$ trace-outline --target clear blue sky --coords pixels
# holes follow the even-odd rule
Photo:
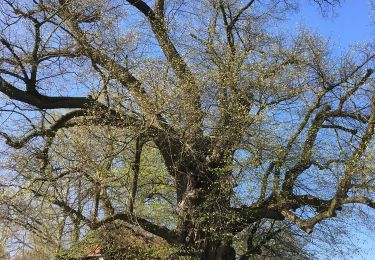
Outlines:
[[[287,24],[288,30],[293,29],[297,30],[300,26],[304,26],[313,30],[330,39],[334,47],[334,52],[339,53],[347,49],[350,45],[365,41],[374,41],[375,35],[375,21],[372,20],[371,15],[375,16],[374,11],[371,10],[369,0],[346,0],[342,5],[335,10],[335,16],[330,15],[324,18],[316,7],[306,1],[301,6],[300,12],[293,16]],[[353,235],[352,242],[362,249],[360,255],[353,257],[349,259],[356,260],[364,259],[367,260],[375,260],[375,233],[370,237],[354,224],[354,227],[351,231]],[[343,259],[341,258],[331,258],[334,259]],[[371,0],[375,5],[375,1]]]
[[[335,14],[329,13],[327,17],[323,17],[316,6],[312,5],[312,1],[306,0],[302,6],[301,4],[300,12],[292,17],[292,19],[288,22],[288,26],[291,26],[297,29],[299,25],[306,25],[314,31],[318,32],[324,36],[330,38],[332,43],[339,49],[346,48],[351,44],[366,41],[373,40],[375,35],[374,25],[375,23],[371,18],[372,12],[375,17],[374,11],[371,10],[370,5],[371,1],[375,4],[374,0],[344,0],[341,6],[335,9]]]

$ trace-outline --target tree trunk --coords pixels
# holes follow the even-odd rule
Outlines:
[[[209,242],[205,248],[204,249],[204,253],[201,257],[202,260],[204,259],[211,260],[235,260],[236,253],[234,249],[231,245],[223,245],[218,242]]]
[[[223,225],[226,218],[226,210],[230,205],[230,195],[227,194],[233,189],[227,187],[228,173],[220,174],[211,170],[210,171],[194,173],[190,171],[186,174],[180,174],[177,181],[181,184],[185,184],[183,194],[179,196],[178,206],[177,211],[180,217],[179,230],[182,244],[188,248],[194,249],[196,257],[203,260],[235,260],[235,251],[231,244],[231,239],[228,238],[227,228]],[[216,185],[219,183],[223,185]]]

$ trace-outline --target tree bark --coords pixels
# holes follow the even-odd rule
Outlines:
[[[183,194],[179,196],[177,209],[180,219],[178,226],[181,242],[186,248],[192,248],[195,253],[194,256],[200,259],[211,260],[221,259],[230,260],[235,259],[235,251],[225,235],[227,231],[221,220],[226,218],[227,210],[230,206],[230,201],[227,192],[232,190],[225,187],[229,172],[222,171],[222,163],[218,163],[216,169],[207,168],[203,170],[180,166],[180,169],[185,171],[178,174],[176,179],[180,184],[185,185],[183,188]],[[223,190],[218,190],[218,183],[223,184]],[[219,174],[220,170],[223,174]],[[217,194],[219,192],[224,194]]]

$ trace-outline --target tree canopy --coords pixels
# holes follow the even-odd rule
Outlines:
[[[49,241],[53,255],[96,232],[109,234],[108,242],[117,241],[110,228],[119,224],[124,230],[124,237],[143,237],[140,247],[157,247],[172,258],[211,259],[247,259],[261,255],[279,258],[287,243],[292,249],[283,255],[306,260],[309,256],[303,249],[308,237],[312,236],[319,225],[334,226],[332,220],[365,217],[375,212],[374,156],[375,92],[373,75],[374,59],[374,43],[359,44],[341,55],[334,54],[328,41],[304,29],[289,35],[278,32],[278,24],[299,7],[297,1],[287,0],[204,0],[198,1],[82,0],[3,0],[0,5],[0,47],[1,136],[4,142],[0,189],[0,223],[16,234],[31,233],[36,241]],[[314,0],[314,4],[324,11],[339,4],[337,0]]]

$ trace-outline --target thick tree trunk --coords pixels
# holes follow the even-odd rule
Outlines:
[[[217,235],[212,233],[206,232],[200,229],[196,230],[191,230],[191,233],[194,234],[194,238],[191,244],[195,248],[196,252],[195,256],[202,260],[234,260],[236,253],[233,247],[227,242],[223,239],[219,239]],[[191,245],[186,245],[189,246]]]
[[[207,228],[201,227],[195,227],[191,225],[187,225],[185,228],[184,239],[185,241],[184,246],[188,249],[194,249],[192,254],[195,258],[203,260],[234,260],[236,253],[233,247],[223,238],[222,239],[218,238],[218,234],[216,234],[205,231],[209,227],[205,226]]]
[[[185,184],[183,194],[179,196],[178,207],[177,211],[180,217],[180,222],[179,227],[181,238],[181,242],[188,248],[192,248],[196,252],[195,256],[203,260],[235,260],[235,251],[228,239],[224,234],[227,229],[221,219],[225,219],[226,210],[230,205],[230,195],[226,194],[228,189],[224,188],[221,189],[220,184],[227,185],[219,180],[223,177],[213,171],[194,173],[190,171],[186,174],[180,174],[179,184]],[[218,188],[221,194],[218,194]]]
[[[231,245],[224,245],[220,244],[220,242],[215,241],[213,242],[209,242],[204,249],[204,253],[201,257],[202,260],[204,259],[211,260],[235,260],[236,253],[234,249]]]
[[[186,149],[182,146],[183,142],[178,139],[168,138],[158,138],[154,140],[160,150],[170,174],[175,180],[177,200],[177,206],[176,211],[179,217],[179,222],[177,226],[180,239],[179,243],[190,252],[193,251],[194,258],[209,260],[222,259],[235,260],[235,251],[228,240],[228,234],[231,232],[226,225],[228,218],[231,194],[233,191],[233,183],[231,183],[231,173],[229,165],[232,163],[232,154],[231,149],[226,149],[223,145],[221,150],[217,153],[213,153],[211,139],[207,138],[203,138],[190,146],[190,150]]]

